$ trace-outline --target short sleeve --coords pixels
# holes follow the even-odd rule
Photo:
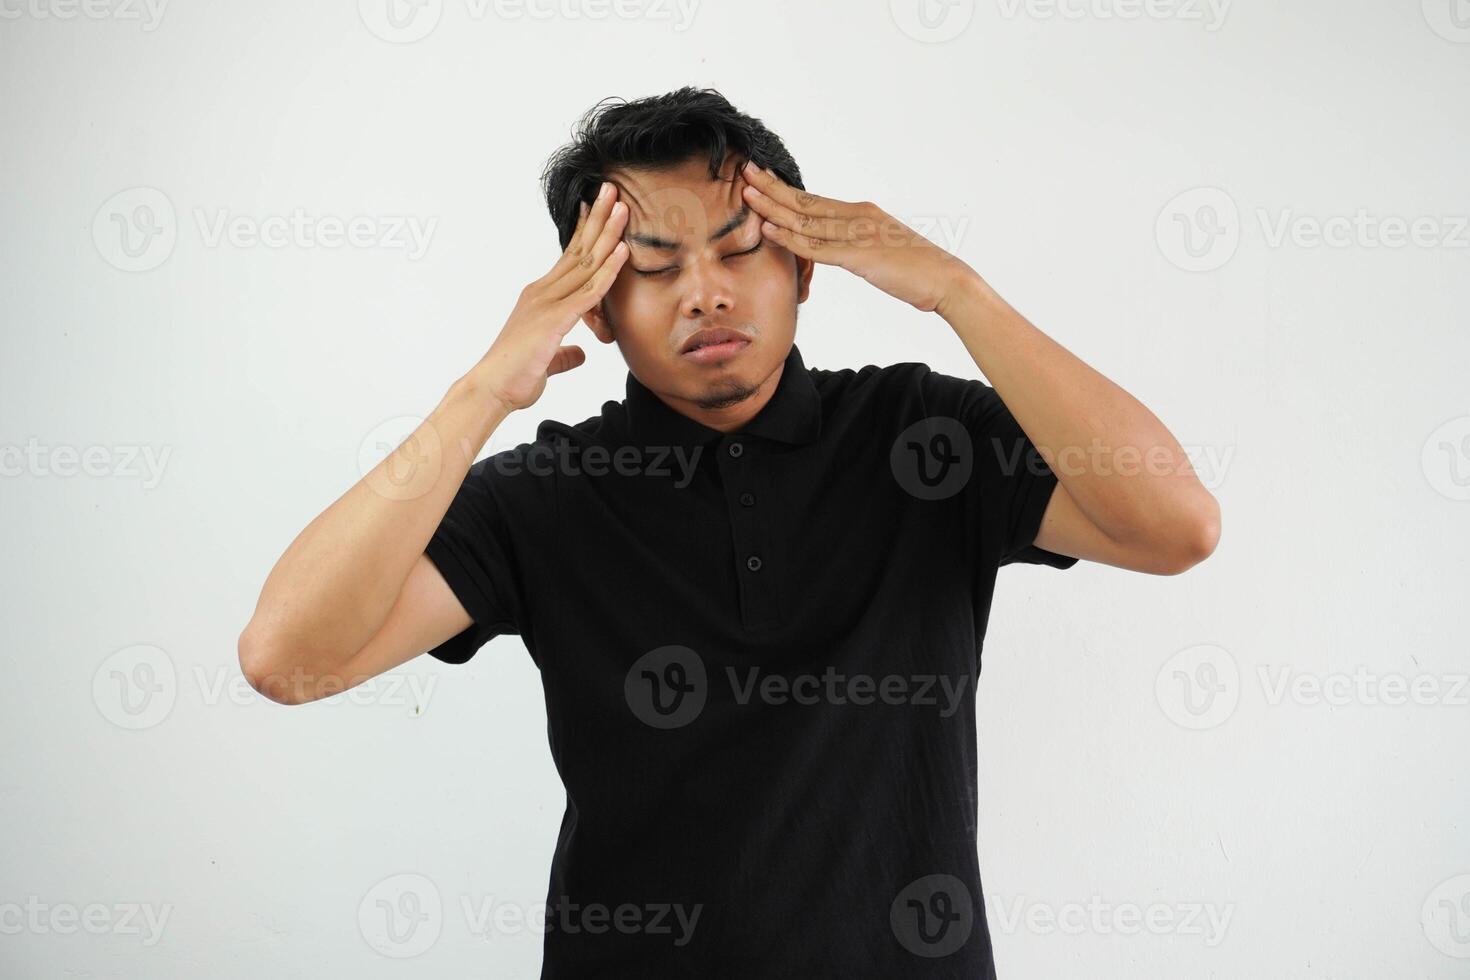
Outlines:
[[[1064,570],[1077,564],[1078,558],[1044,550],[1033,544],[1049,500],[1059,481],[993,387],[977,379],[960,379],[923,368],[919,381],[926,409],[932,415],[954,418],[969,436],[972,470],[964,492],[967,517],[988,560],[999,566],[1014,563],[1042,564]]]
[[[501,634],[521,634],[524,617],[523,591],[511,526],[513,515],[506,512],[504,480],[510,479],[497,472],[492,457],[473,464],[424,550],[474,622],[458,635],[426,652],[443,662],[459,664],[467,661],[490,639]]]

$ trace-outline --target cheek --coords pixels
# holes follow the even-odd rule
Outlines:
[[[631,309],[647,302],[652,292],[648,287],[648,283],[643,281],[630,266],[625,265],[614,280],[605,297],[609,305],[619,309]]]
[[[761,251],[748,258],[756,260],[747,263],[741,281],[742,291],[759,303],[784,302],[792,289],[796,273],[793,253],[768,241]]]
[[[640,325],[658,321],[661,312],[671,300],[665,294],[668,290],[659,290],[625,266],[607,292],[604,301],[614,321],[625,330],[636,330]]]

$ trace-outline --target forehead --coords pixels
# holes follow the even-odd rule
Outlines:
[[[613,168],[606,177],[618,188],[619,198],[629,209],[628,234],[652,234],[662,239],[690,243],[703,242],[723,227],[745,207],[741,192],[742,181],[735,179],[731,156],[727,157],[718,180],[710,179],[706,157],[699,157],[668,168],[653,169]]]

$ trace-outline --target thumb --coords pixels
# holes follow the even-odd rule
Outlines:
[[[584,351],[578,346],[572,345],[570,346],[561,346],[551,359],[546,370],[547,377],[568,371],[579,366],[585,362],[586,356]]]

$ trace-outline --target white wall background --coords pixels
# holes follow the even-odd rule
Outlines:
[[[1462,0],[1238,0],[924,0],[843,4],[624,0],[623,17],[588,0],[429,0],[393,29],[381,1],[287,2],[0,0],[0,414],[6,553],[0,572],[9,681],[0,685],[0,975],[160,978],[536,976],[542,936],[512,919],[541,903],[564,796],[547,752],[539,679],[517,638],[499,638],[459,669],[421,658],[365,695],[287,709],[255,697],[237,673],[235,643],[267,572],[293,535],[362,474],[360,459],[402,416],[423,415],[491,343],[519,288],[554,261],[557,245],[534,181],[576,117],[597,99],[711,84],[782,134],[819,194],[876,201],[964,257],[1040,327],[1145,402],[1189,448],[1224,508],[1224,538],[1211,561],[1176,579],[1083,564],[1070,571],[1010,567],[1000,579],[980,693],[983,870],[1002,977],[1460,977],[1470,973],[1470,697],[1464,625],[1470,509],[1469,129],[1470,7]],[[960,376],[974,369],[948,327],[823,266],[797,333],[809,364],[832,368],[915,359]],[[376,236],[398,215],[432,226],[426,248],[235,244],[211,236],[221,217],[253,224],[299,212],[307,222],[365,217]],[[530,437],[542,417],[578,421],[623,392],[620,356],[576,328],[591,360],[505,426],[486,452]],[[443,911],[407,947],[385,942],[376,901],[405,886],[438,895]],[[148,221],[164,232],[129,257],[113,215]],[[479,928],[487,906],[509,924]]]

